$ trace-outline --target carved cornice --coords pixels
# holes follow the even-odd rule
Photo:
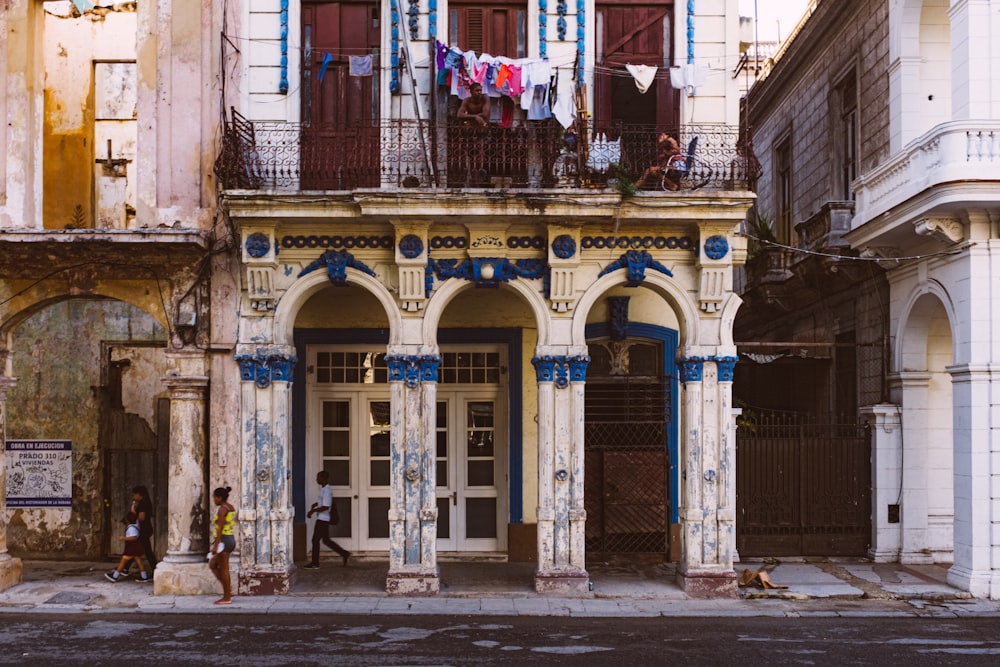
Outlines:
[[[627,267],[628,273],[627,285],[633,287],[640,285],[645,280],[645,272],[648,267],[672,278],[672,273],[666,266],[655,260],[646,250],[630,250],[620,256],[618,260],[610,264],[600,272],[599,277]]]
[[[376,275],[374,271],[362,262],[358,260],[350,253],[345,250],[336,251],[330,250],[325,253],[306,267],[297,276],[302,277],[311,272],[325,266],[331,283],[340,287],[346,286],[346,268],[353,268],[373,277]]]
[[[944,217],[925,217],[914,222],[915,232],[919,235],[932,237],[941,242],[949,245],[964,241],[964,228],[961,222],[954,218]]]

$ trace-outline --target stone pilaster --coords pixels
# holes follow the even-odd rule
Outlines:
[[[575,356],[555,355],[539,355],[532,359],[538,383],[538,564],[535,577],[535,590],[541,593],[584,594],[589,591],[589,576],[585,568],[584,452],[584,385],[589,357],[581,354]]]
[[[996,433],[995,399],[991,398],[991,387],[996,385],[997,372],[991,364],[963,364],[947,368],[951,376],[954,394],[953,470],[954,488],[954,559],[947,578],[949,584],[968,591],[977,598],[1000,599],[1000,568],[995,557],[1000,547],[997,543],[998,509],[1000,505],[1000,491],[995,480],[1000,437]]]
[[[682,450],[684,481],[680,518],[683,538],[682,557],[678,574],[682,588],[690,595],[698,597],[735,597],[738,591],[733,562],[735,551],[735,442],[731,417],[731,384],[735,357],[690,357],[681,360],[681,379],[685,386],[684,399],[684,428]]]
[[[215,592],[214,580],[207,568],[206,556],[208,549],[207,534],[212,503],[206,491],[206,426],[207,360],[201,350],[173,350],[166,353],[173,370],[163,379],[170,393],[170,415],[167,554],[158,565],[154,579],[154,594],[202,594]]]
[[[902,415],[902,454],[905,464],[901,470],[901,483],[899,496],[900,512],[900,544],[899,561],[905,563],[928,564],[933,562],[933,558],[926,548],[928,543],[928,493],[931,482],[927,468],[928,433],[927,412],[929,388],[932,376],[929,372],[900,372],[889,379],[901,397]]]
[[[291,349],[279,346],[260,347],[240,346],[236,358],[240,368],[241,390],[241,459],[240,499],[238,505],[240,568],[238,578],[238,590],[241,594],[258,595],[288,594],[295,580],[296,572],[292,558],[293,511],[288,482],[290,475],[290,427],[292,370],[296,361]]]
[[[901,541],[901,533],[899,519],[900,483],[902,472],[902,431],[900,406],[892,404],[880,404],[862,408],[860,414],[871,430],[872,525],[871,542],[868,556],[876,562],[895,562],[899,560]],[[890,506],[895,508],[890,517]]]
[[[6,454],[5,450],[6,434],[6,399],[8,390],[16,385],[17,380],[13,378],[0,376],[0,592],[22,581],[23,565],[21,559],[12,557],[8,552],[7,547],[6,469]]]
[[[440,581],[436,555],[437,528],[436,467],[436,390],[440,357],[436,355],[393,353],[386,357],[389,373],[391,409],[390,441],[391,445],[390,469],[391,481],[389,518],[390,560],[385,590],[391,595],[433,595],[440,591]]]

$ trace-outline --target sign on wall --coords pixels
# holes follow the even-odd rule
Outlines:
[[[70,508],[72,499],[72,442],[68,440],[7,440],[6,445],[6,503],[8,508]]]

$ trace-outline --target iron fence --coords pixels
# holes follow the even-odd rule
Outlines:
[[[650,126],[618,126],[601,133],[579,136],[567,133],[554,120],[514,122],[509,126],[474,127],[452,120],[445,122],[394,120],[345,128],[314,124],[249,121],[234,110],[226,123],[215,170],[225,189],[344,190],[363,188],[443,188],[510,187],[515,188],[616,187],[620,190],[635,186],[656,159],[657,136],[665,130],[679,138],[690,172],[681,186],[690,188],[741,189],[746,185],[745,161],[738,147],[738,129],[718,125],[686,126],[673,130]],[[660,183],[646,183],[647,188],[660,189]]]
[[[750,556],[865,556],[870,542],[871,510],[870,433],[854,420],[819,420],[802,415],[787,413],[758,416],[740,422],[737,432],[737,542],[740,554]]]

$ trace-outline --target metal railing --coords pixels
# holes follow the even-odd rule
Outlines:
[[[738,129],[715,125],[681,127],[679,131],[649,126],[619,126],[583,137],[567,133],[554,121],[525,121],[506,127],[465,125],[453,120],[443,123],[409,120],[396,120],[348,128],[299,123],[251,122],[234,111],[225,124],[221,149],[214,168],[224,189],[343,190],[366,188],[542,188],[616,187],[623,192],[633,186],[663,192],[662,181],[642,183],[644,173],[655,163],[657,138],[663,130],[675,135],[688,154],[695,148],[682,188],[741,189],[746,185],[746,162],[738,147]]]

